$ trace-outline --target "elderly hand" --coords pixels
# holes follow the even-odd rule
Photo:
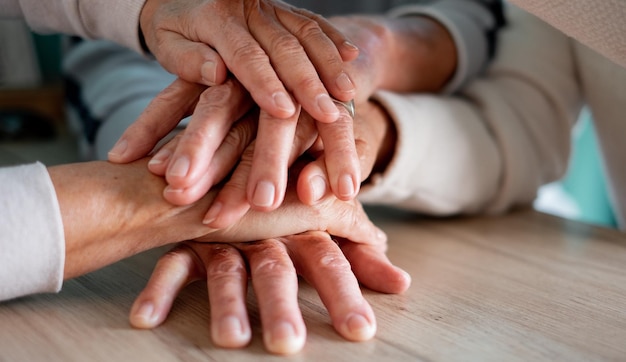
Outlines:
[[[307,233],[249,243],[219,244],[182,243],[160,258],[147,285],[137,298],[130,312],[130,323],[137,328],[153,328],[164,322],[172,307],[173,301],[186,285],[197,280],[206,280],[208,291],[211,316],[211,333],[213,341],[217,346],[229,348],[243,347],[251,341],[251,330],[246,305],[247,285],[249,276],[258,301],[265,346],[271,353],[286,354],[295,353],[302,349],[306,338],[306,329],[298,304],[298,274],[305,278],[318,292],[323,303],[328,310],[334,327],[338,333],[348,340],[361,341],[372,338],[376,330],[376,320],[372,310],[359,289],[359,282],[376,291],[387,293],[403,293],[411,283],[408,274],[391,264],[384,253],[384,245],[372,246],[341,241],[338,247],[327,233],[314,232]]]
[[[324,18],[303,9],[299,9],[277,0],[197,0],[191,1],[147,0],[141,13],[140,24],[147,46],[166,69],[188,81],[208,85],[220,84],[225,78],[228,69],[249,90],[256,103],[273,117],[283,119],[293,116],[297,110],[288,93],[293,93],[298,103],[318,120],[325,122],[333,122],[339,115],[326,89],[336,98],[346,101],[353,98],[355,89],[344,69],[343,61],[353,59],[359,51]]]
[[[118,165],[105,162],[92,162],[55,166],[48,169],[58,199],[65,235],[65,279],[76,277],[142,251],[171,243],[192,239],[205,241],[234,242],[263,239],[315,230],[327,231],[335,235],[357,242],[376,244],[385,243],[386,235],[371,222],[358,201],[342,202],[333,197],[327,198],[312,208],[298,201],[294,187],[290,187],[282,207],[270,213],[250,212],[231,227],[219,230],[210,229],[200,222],[209,205],[215,197],[217,190],[210,192],[198,202],[188,206],[173,206],[160,197],[165,184],[162,178],[151,174],[147,169],[147,160],[141,160],[127,165]]]
[[[169,183],[163,197],[177,205],[185,205],[197,200],[227,173],[217,167],[232,167],[235,161],[226,164],[215,157],[222,139],[231,145],[233,138],[228,133],[229,127],[244,113],[250,109],[250,100],[236,81],[228,80],[228,85],[208,88],[178,80],[160,94],[146,111],[125,133],[120,142],[141,147],[128,148],[124,157],[111,154],[110,159],[115,162],[125,162],[147,154],[159,140],[175,128],[180,119],[196,110],[186,131],[175,145],[163,149],[153,158],[151,170],[159,175],[164,175]],[[357,111],[378,88],[399,91],[414,91],[439,89],[454,72],[456,57],[453,42],[446,30],[435,21],[424,17],[394,18],[349,16],[332,19],[334,23],[356,40],[363,50],[355,61],[349,64],[349,71],[359,88]],[[325,178],[315,178],[317,194],[303,197],[308,200],[320,198],[328,188],[339,198],[345,200],[353,198],[358,193],[360,181],[369,175],[369,171],[360,169],[349,119],[343,109],[339,120],[331,124],[316,122],[309,135],[305,135],[297,129],[298,124],[311,117],[304,112],[298,122],[295,116],[285,120],[276,119],[261,111],[254,153],[246,174],[237,181],[238,195],[245,194],[245,201],[234,195],[226,204],[239,203],[258,210],[272,210],[279,206],[282,200],[288,165],[301,150],[299,146],[317,138],[318,132],[325,149],[323,165]],[[220,212],[216,205],[205,218],[208,223]],[[234,220],[248,209],[242,208],[227,218]],[[157,124],[151,120],[157,117],[161,120]],[[229,212],[227,206],[221,212]]]
[[[175,128],[179,120],[191,109],[195,107],[195,112],[188,127],[173,140],[161,147],[149,163],[150,170],[157,175],[165,176],[168,184],[164,191],[164,198],[175,205],[186,205],[198,200],[215,184],[222,181],[239,161],[244,150],[254,139],[254,146],[248,149],[246,161],[242,161],[248,169],[238,180],[239,193],[235,198],[245,203],[246,209],[240,209],[239,217],[251,206],[256,210],[269,211],[279,207],[284,197],[288,168],[318,137],[317,129],[323,129],[321,139],[327,145],[329,185],[337,197],[343,200],[350,200],[356,196],[361,179],[359,164],[352,132],[352,120],[342,108],[339,120],[330,124],[313,121],[307,114],[288,120],[277,120],[253,109],[250,97],[237,80],[229,79],[222,85],[206,88],[178,79],[154,100],[161,106],[150,111],[163,116],[163,122],[157,124],[145,121],[143,116],[129,128],[126,134],[135,137],[133,143],[145,142],[145,149],[152,149],[156,142]],[[193,157],[190,163],[200,166],[188,171],[187,177],[171,176],[181,172],[181,153]],[[193,122],[197,118],[206,118],[206,122]],[[213,217],[207,217],[207,222],[216,216],[217,210],[213,209]],[[158,137],[142,137],[147,134]],[[226,205],[235,202],[227,200]]]

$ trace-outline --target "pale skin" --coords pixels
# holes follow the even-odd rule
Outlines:
[[[164,322],[176,297],[186,285],[194,281],[206,279],[211,307],[211,335],[215,345],[227,348],[240,348],[248,344],[251,338],[250,325],[246,310],[247,264],[259,304],[265,346],[270,353],[287,354],[296,353],[303,348],[307,331],[298,308],[296,271],[315,287],[329,311],[333,325],[339,334],[351,341],[364,341],[372,338],[376,330],[375,316],[359,290],[359,283],[376,291],[386,293],[403,293],[410,284],[410,276],[390,263],[385,254],[386,244],[359,244],[339,238],[339,247],[334,243],[329,234],[321,232],[308,232],[303,234],[267,239],[261,242],[232,244],[228,245],[189,243],[176,247],[160,259],[147,286],[137,298],[130,312],[130,323],[137,328],[153,328]],[[355,134],[362,167],[369,174],[370,170],[383,168],[391,157],[394,132],[383,109],[374,102],[367,102],[355,116]],[[301,172],[298,181],[298,192],[309,196],[306,202],[316,208],[322,208],[326,213],[337,214],[323,202],[334,197],[324,189],[315,198],[304,180],[316,177],[327,177],[319,163],[323,161],[323,150],[318,150],[318,160],[307,164]],[[255,122],[244,122],[237,129],[241,134],[234,138],[242,140],[248,133],[243,125],[253,126]],[[249,169],[249,162],[242,162],[233,176]],[[232,192],[238,192],[229,182],[224,187]],[[242,158],[251,157],[252,151],[248,151]]]
[[[233,167],[219,158],[219,138],[228,138],[228,127],[214,120],[227,118],[229,125],[237,120],[238,112],[252,106],[252,101],[244,95],[233,95],[244,91],[242,87],[227,90],[229,96],[220,96],[221,90],[215,87],[207,89],[177,79],[162,95],[159,111],[163,121],[157,124],[140,119],[129,128],[122,138],[133,136],[136,140],[137,147],[128,150],[124,157],[115,157],[114,162],[125,162],[144,155],[151,150],[158,141],[172,130],[181,118],[201,103],[212,122],[189,129],[174,147],[166,147],[155,155],[150,165],[153,172],[166,177],[169,186],[164,189],[164,198],[178,206],[195,201],[221,179],[217,175],[225,174],[218,167]],[[358,58],[347,64],[348,71],[358,90],[355,97],[357,108],[379,89],[403,92],[440,90],[456,69],[456,50],[451,37],[441,25],[429,18],[423,17],[398,18],[349,16],[331,19],[334,24],[357,44],[360,50]],[[298,117],[281,122],[266,122],[259,124],[255,151],[247,178],[243,181],[247,206],[261,211],[274,210],[282,201],[285,189],[287,170],[295,152],[293,144],[298,143]],[[339,119],[331,125],[316,121],[310,137],[317,138],[318,133],[325,148],[324,172],[327,187],[340,199],[349,200],[356,195],[361,181],[369,175],[360,168],[350,119],[345,117],[345,111],[340,110]],[[203,220],[214,227],[217,219],[231,219],[243,209],[231,210],[223,205],[239,203],[239,194],[231,200],[213,205]],[[181,151],[194,160],[189,169],[193,177],[172,178],[170,173]],[[308,114],[299,118],[310,118]],[[212,130],[219,127],[219,132]]]
[[[217,192],[212,191],[198,202],[187,206],[177,206],[167,203],[160,195],[165,183],[163,179],[148,172],[146,166],[147,158],[127,165],[118,165],[105,162],[90,162],[49,167],[49,171],[59,202],[66,240],[66,261],[64,273],[66,279],[84,274],[145,250],[176,242],[201,238],[207,242],[236,242],[263,239],[294,234],[310,230],[325,230],[333,234],[357,242],[379,244],[387,242],[384,233],[371,222],[358,202],[341,202],[331,197],[317,207],[309,207],[298,202],[295,192],[290,193],[284,206],[271,213],[252,212],[231,227],[220,230],[211,229],[200,222],[204,211]]]
[[[164,197],[174,204],[187,204],[200,198],[186,195],[186,189],[197,183],[216,150],[236,118],[217,118],[213,115],[214,105],[195,84],[214,85],[224,83],[228,70],[234,75],[260,107],[261,132],[279,132],[284,140],[288,140],[301,107],[321,122],[334,122],[339,116],[339,111],[329,95],[329,91],[334,98],[345,101],[352,99],[355,93],[354,85],[345,69],[345,62],[354,59],[358,54],[358,49],[342,34],[323,17],[275,0],[201,0],[182,2],[159,0],[148,0],[141,13],[140,23],[147,45],[162,65],[181,78],[156,98],[135,123],[120,139],[109,153],[109,159],[114,162],[127,162],[145,156],[161,138],[167,134],[182,117],[193,114],[185,139],[173,154],[166,175],[171,191]],[[257,204],[267,209],[276,209],[285,193],[269,180],[258,181]],[[352,181],[343,198],[353,198],[358,190],[358,169],[350,169],[346,176]],[[180,86],[186,82],[187,87],[200,92],[192,95]],[[284,150],[288,147],[284,143],[270,148]],[[354,152],[350,157],[354,166],[357,162]],[[284,123],[292,126],[280,127]]]
[[[217,253],[223,257],[227,255],[231,265],[239,265],[235,273],[224,272],[226,281],[213,275],[221,262],[214,259],[214,245],[193,245],[175,249],[160,260],[150,281],[133,306],[130,317],[131,323],[138,328],[151,328],[163,322],[170,310],[174,299],[185,285],[194,280],[206,278],[212,314],[211,321],[212,337],[216,345],[231,348],[243,347],[250,341],[249,322],[245,309],[244,280],[242,262],[255,263],[245,251],[236,251],[234,245],[227,247],[229,251]],[[317,288],[331,315],[334,327],[344,338],[357,341],[372,338],[375,332],[375,320],[358,289],[354,288],[356,281],[377,291],[391,293],[401,293],[410,285],[410,277],[390,264],[380,246],[369,246],[348,242],[340,242],[342,254],[336,253],[336,249],[326,236],[318,234],[303,236],[293,236],[267,240],[270,249],[277,250],[270,258],[279,261],[285,268],[267,276],[267,280],[282,281],[267,287],[266,292],[276,288],[293,287],[294,269],[289,267],[284,250],[307,244],[301,238],[316,239],[315,248],[309,249],[304,246],[296,250],[307,250],[302,254],[309,256],[316,252],[335,256],[334,268],[317,275],[328,283],[336,277],[339,283],[319,287],[307,273],[317,269],[296,269]],[[354,138],[364,179],[372,172],[382,172],[392,157],[395,144],[395,130],[385,110],[375,102],[366,101],[359,104],[354,122]],[[302,168],[297,183],[298,197],[306,204],[319,206],[320,202],[329,196],[328,176],[324,162],[330,152],[317,140],[311,118],[304,114],[296,134],[296,143],[289,157],[293,158],[304,149],[315,159]],[[303,347],[305,330],[302,326],[302,318],[297,308],[297,295],[292,291],[290,299],[285,300],[286,305],[281,303],[261,302],[260,308],[272,309],[268,315],[280,315],[281,319],[262,318],[265,345],[269,352],[285,354],[295,353]],[[240,132],[225,143],[230,152],[221,152],[224,165],[232,165],[243,152],[238,168],[217,198],[223,197],[227,200],[241,200],[240,206],[245,210],[245,184],[235,180],[244,179],[252,166],[250,161],[254,154],[253,131],[255,122],[241,122],[230,134]],[[225,289],[223,283],[230,283],[236,302],[225,306],[215,301],[232,294],[222,294]],[[293,265],[317,265],[322,258],[296,256],[292,257]],[[332,299],[332,293],[326,294],[320,288],[345,291],[348,298]],[[228,213],[223,213],[213,223],[226,225],[237,219],[238,215],[229,220]],[[163,161],[150,165],[153,172],[164,174]],[[367,78],[367,72],[362,80],[374,92],[375,77]],[[256,244],[252,247],[238,243],[240,249],[261,247],[266,244]],[[349,327],[348,320],[356,315],[360,321]],[[345,260],[350,262],[353,274],[345,272]],[[180,138],[175,138],[167,147],[174,147]],[[241,141],[240,146],[233,149],[233,140]],[[252,280],[259,279],[252,267]],[[361,67],[371,67],[371,63],[363,62]],[[285,247],[276,246],[280,240]],[[291,326],[285,329],[285,320]],[[263,295],[280,295],[272,292]],[[222,193],[234,193],[224,197]],[[338,308],[330,307],[337,302]],[[332,310],[340,310],[336,315]]]
[[[130,312],[131,325],[138,328],[153,328],[164,322],[172,307],[173,301],[185,286],[197,280],[206,280],[211,314],[210,323],[213,342],[218,346],[226,348],[242,348],[250,342],[252,334],[246,306],[248,279],[250,277],[260,310],[264,344],[270,353],[291,354],[301,351],[306,339],[306,328],[298,304],[298,274],[307,280],[318,292],[329,313],[334,328],[342,337],[352,341],[364,341],[372,338],[376,331],[376,318],[370,306],[361,293],[359,283],[376,291],[386,293],[401,293],[409,287],[410,281],[408,274],[391,264],[385,255],[385,246],[360,244],[340,240],[339,246],[325,232],[307,232],[307,233],[249,243],[220,244],[208,243],[184,243],[174,248],[159,260],[147,285],[137,298]]]
[[[197,203],[189,206],[173,206],[159,196],[164,180],[147,172],[145,159],[126,165],[117,165],[104,162],[93,162],[50,167],[49,172],[58,197],[66,239],[64,279],[76,277],[148,249],[192,238],[205,243],[188,243],[161,258],[146,288],[139,296],[131,312],[131,322],[135,327],[148,328],[161,324],[170,310],[172,301],[183,286],[196,279],[207,278],[211,293],[213,334],[216,345],[227,347],[239,347],[249,343],[250,337],[243,292],[247,276],[241,267],[245,259],[252,267],[253,284],[261,307],[265,344],[270,352],[286,354],[301,350],[307,333],[298,308],[296,272],[300,273],[317,289],[329,310],[333,324],[340,334],[351,341],[372,338],[376,328],[374,313],[361,294],[358,281],[380,292],[401,292],[409,286],[410,278],[406,273],[393,266],[385,256],[386,240],[384,233],[374,226],[356,201],[348,203],[329,197],[316,208],[300,204],[292,192],[281,208],[271,213],[250,213],[230,228],[218,230],[208,228],[197,221],[215,193],[211,193]],[[324,230],[353,240],[341,239],[341,251],[325,232],[313,232],[285,237],[277,236],[295,234],[305,230]],[[233,297],[236,302],[225,305],[217,301]],[[327,262],[321,268],[316,263],[324,254]],[[259,240],[263,242],[236,244],[243,240]],[[275,295],[285,295],[280,303],[276,303]],[[356,264],[352,273],[346,260]],[[234,243],[232,247],[215,241]],[[316,252],[320,258],[310,258]]]
[[[194,245],[175,249],[175,258],[168,254],[160,261],[151,280],[136,302],[131,313],[131,321],[136,327],[149,328],[162,323],[171,307],[171,303],[183,286],[192,280],[208,278],[208,289],[214,291],[210,299],[213,314],[211,319],[214,342],[219,346],[230,347],[241,347],[249,342],[249,323],[243,305],[242,282],[245,278],[240,274],[231,275],[232,290],[238,291],[238,302],[226,308],[219,308],[212,298],[221,298],[215,291],[224,291],[209,274],[214,272],[213,263],[219,263],[209,256],[215,254],[214,245]],[[358,105],[354,126],[355,146],[360,157],[360,166],[364,171],[362,180],[373,170],[383,171],[392,154],[395,141],[395,131],[384,109],[374,102],[364,101]],[[297,186],[299,198],[309,204],[319,206],[328,195],[329,178],[325,162],[333,151],[318,141],[316,132],[300,132],[296,129],[293,134],[306,136],[296,137],[296,146],[287,154],[287,165],[304,149],[316,159],[304,168],[300,175]],[[383,292],[401,292],[409,286],[410,278],[390,265],[383,251],[376,248],[352,247],[359,244],[350,243],[341,245],[346,257],[353,264],[353,271],[362,284]],[[265,344],[269,351],[276,353],[294,353],[301,349],[304,341],[301,316],[297,308],[297,300],[294,292],[286,306],[277,308],[276,304],[268,302],[265,308],[270,308],[269,315],[287,316],[282,319],[264,318],[263,325]],[[217,148],[216,159],[212,161],[212,167],[222,167],[229,170],[240,155],[249,160],[253,158],[255,144],[253,140],[254,122],[237,123],[239,128],[251,128],[236,136],[232,136],[233,130],[228,133],[227,139],[232,138]],[[330,314],[338,332],[347,339],[362,340],[371,338],[375,329],[375,320],[360,303],[359,314],[366,322],[355,328],[346,328],[346,314]],[[451,56],[441,65],[440,74],[429,79],[422,76],[408,81],[406,76],[400,78],[399,85],[403,91],[414,83],[423,82],[425,89],[441,87],[451,75],[449,69],[455,68],[455,57]],[[362,58],[360,65],[363,86],[372,93],[386,81],[395,79],[371,71],[376,64],[384,70],[384,61],[378,62],[374,59]],[[283,260],[282,265],[288,265],[277,241],[283,242],[284,248],[300,244],[288,242],[297,236],[265,240],[275,251],[269,259],[277,261]],[[362,300],[362,295],[353,289],[355,279],[341,279],[352,297],[338,299],[337,304]],[[245,200],[245,182],[233,185],[230,181],[224,188],[235,194],[225,199]],[[283,281],[275,287],[293,286],[294,270],[287,268],[271,278]],[[225,252],[233,263],[252,262],[244,251],[237,252],[229,247],[230,252]],[[378,28],[376,22],[382,19],[355,18],[360,22],[370,22],[371,31],[386,34],[387,28]],[[167,158],[151,163],[151,170],[164,175]],[[235,172],[245,176],[250,172],[252,162],[242,162]],[[302,115],[309,121],[297,122],[298,126],[310,130],[316,128],[309,126],[314,122],[310,116]],[[289,319],[287,330],[294,333],[279,333],[283,337],[276,339],[276,329],[284,330],[285,318]],[[319,241],[320,249],[327,253],[333,253],[332,247]],[[178,137],[164,148],[170,152],[182,138]],[[401,27],[400,37],[411,34],[412,29]],[[219,217],[208,223],[213,226],[220,226]],[[323,179],[321,190],[312,179]],[[217,177],[227,172],[214,172],[209,178]],[[239,215],[225,222],[222,227],[238,219]],[[428,33],[432,29],[419,27],[420,31]],[[372,42],[372,54],[377,52],[373,47],[381,44]],[[428,47],[428,51],[433,51],[429,46],[437,47],[434,40]],[[371,39],[365,31],[362,39]],[[217,107],[219,112],[229,107]],[[306,278],[306,271],[299,270]],[[444,53],[451,49],[443,47]],[[221,212],[222,218],[229,214]],[[261,279],[253,273],[252,278]],[[337,273],[342,270],[339,263]],[[432,21],[435,30],[438,25]],[[246,214],[245,204],[242,214]],[[225,318],[229,323],[222,323]]]

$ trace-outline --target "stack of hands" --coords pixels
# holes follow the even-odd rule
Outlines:
[[[162,180],[154,182],[171,205],[196,209],[198,228],[189,240],[178,245],[160,259],[147,286],[137,299],[129,317],[133,326],[151,329],[164,321],[176,296],[185,285],[201,278],[207,281],[211,311],[212,338],[217,346],[240,347],[250,342],[251,332],[246,309],[246,290],[249,277],[257,297],[267,350],[276,353],[297,353],[305,342],[306,331],[297,302],[297,275],[301,275],[318,291],[339,334],[351,341],[372,339],[377,328],[373,311],[360,292],[359,284],[383,293],[401,293],[409,287],[411,277],[391,264],[385,255],[387,236],[370,222],[356,198],[360,185],[373,172],[381,172],[392,158],[396,133],[385,109],[370,99],[375,90],[405,91],[439,91],[453,73],[456,66],[454,44],[444,28],[431,19],[421,17],[399,18],[352,16],[328,19],[274,0],[224,0],[184,2],[148,0],[141,14],[141,27],[147,47],[166,69],[180,77],[160,93],[109,153],[110,162],[140,164]],[[346,102],[354,99],[356,111],[354,118],[335,101]],[[165,142],[184,117],[192,116],[186,128]],[[151,153],[149,161],[140,160]]]

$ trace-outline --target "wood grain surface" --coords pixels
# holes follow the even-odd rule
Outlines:
[[[523,211],[500,217],[445,219],[426,219],[395,211],[370,209],[371,216],[388,233],[390,240],[389,256],[394,263],[408,271],[414,280],[411,287],[404,295],[386,295],[363,290],[376,313],[379,327],[377,337],[365,343],[346,342],[332,329],[327,312],[312,287],[301,281],[300,301],[308,331],[307,345],[301,353],[288,357],[271,356],[263,349],[258,312],[253,294],[248,297],[254,338],[250,346],[239,350],[220,349],[211,344],[206,289],[203,283],[195,283],[184,291],[164,325],[153,330],[135,330],[129,326],[127,316],[132,302],[147,280],[156,259],[163,250],[153,250],[66,283],[61,294],[33,296],[0,304],[0,361],[257,361],[261,360],[362,361],[615,361],[626,360],[626,235],[614,230],[598,228],[530,211]]]

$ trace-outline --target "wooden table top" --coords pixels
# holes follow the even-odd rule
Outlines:
[[[127,316],[134,298],[145,284],[156,259],[163,250],[150,251],[66,283],[61,294],[33,296],[0,304],[0,361],[249,361],[272,360],[359,361],[485,361],[544,360],[555,361],[626,360],[626,234],[612,230],[594,227],[530,211],[523,211],[500,217],[437,220],[420,218],[399,212],[372,210],[373,218],[388,234],[390,239],[389,256],[394,263],[408,271],[414,280],[411,288],[404,295],[387,295],[364,291],[377,316],[379,330],[375,339],[362,343],[347,342],[334,332],[327,312],[312,287],[301,281],[300,304],[308,330],[307,344],[301,353],[290,357],[271,356],[263,349],[258,313],[253,297],[249,299],[253,337],[252,345],[240,350],[217,349],[210,340],[208,303],[204,283],[196,283],[188,287],[177,301],[169,318],[163,325],[153,330],[135,330],[129,326]]]

